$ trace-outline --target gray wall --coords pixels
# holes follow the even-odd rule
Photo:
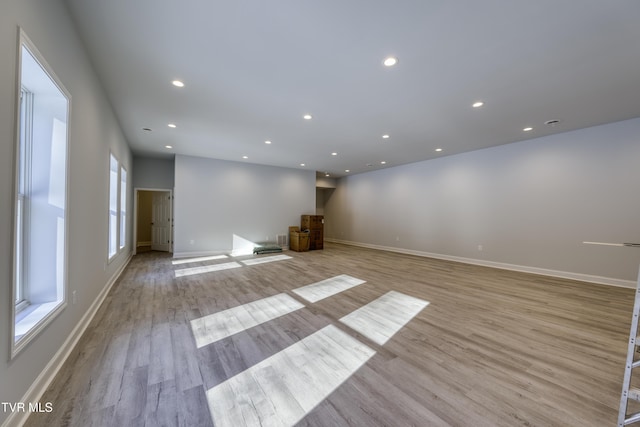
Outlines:
[[[175,216],[174,254],[178,256],[231,251],[234,234],[250,241],[275,240],[276,234],[288,234],[288,225],[300,225],[300,214],[315,214],[316,193],[315,188],[315,173],[311,171],[255,165],[243,163],[177,155],[175,162]]]
[[[66,5],[60,0],[3,0],[0,16],[0,135],[0,394],[1,402],[19,402],[37,377],[52,359],[101,291],[127,259],[131,246],[131,221],[129,221],[128,243],[125,252],[118,255],[111,263],[107,264],[109,154],[111,149],[128,170],[132,170],[132,156],[114,115],[66,11]],[[73,290],[77,291],[77,305],[69,304],[63,312],[13,360],[9,361],[12,266],[12,237],[14,198],[14,143],[15,139],[18,26],[22,27],[72,96],[69,135],[69,184],[68,235],[69,255],[67,296]],[[0,410],[0,425],[9,415]]]
[[[134,169],[133,174],[133,188],[173,189],[174,185],[174,159],[157,158],[149,157],[135,156],[133,160]]]
[[[337,240],[422,254],[434,254],[479,261],[488,265],[499,263],[587,275],[628,281],[636,281],[640,259],[640,249],[583,245],[583,241],[640,242],[640,118],[626,121],[556,135],[342,178],[324,206],[326,237]]]

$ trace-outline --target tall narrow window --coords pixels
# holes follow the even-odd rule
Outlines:
[[[124,249],[126,242],[126,224],[127,202],[127,173],[123,166],[120,169],[120,223],[119,227],[120,231],[119,240],[119,249]]]
[[[118,181],[119,164],[117,159],[112,154],[110,157],[109,180],[109,248],[108,255],[109,259],[113,258],[117,253],[118,249],[118,189],[119,179]]]
[[[22,32],[20,38],[20,77],[17,130],[15,208],[13,273],[14,311],[12,357],[57,314],[64,308],[65,298],[67,255],[66,249],[67,187],[67,159],[68,141],[67,133],[70,105],[70,96],[30,41]]]
[[[126,221],[127,211],[127,171],[113,154],[111,153],[109,167],[109,225],[108,248],[108,258],[110,262],[126,245],[126,231],[127,225]]]

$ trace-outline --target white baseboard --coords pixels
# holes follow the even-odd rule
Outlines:
[[[325,241],[330,242],[373,249],[438,259],[501,269],[529,273],[560,278],[627,288],[636,288],[636,282],[632,281],[592,275],[540,268],[469,258],[432,253],[401,248],[391,247],[329,238],[325,238]]]
[[[119,278],[124,270],[128,265],[132,258],[131,252],[128,258],[107,283],[88,309],[75,327],[56,353],[31,385],[20,401],[21,402],[39,402],[45,392],[80,339],[114,284]],[[23,426],[30,414],[28,411],[11,412],[1,427]]]

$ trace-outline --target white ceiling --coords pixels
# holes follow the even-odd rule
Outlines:
[[[408,163],[640,116],[640,2],[636,0],[400,0],[394,1],[364,0],[66,0],[134,154],[145,155],[183,154],[319,171],[339,176]],[[391,54],[400,60],[396,66],[388,69],[381,62]],[[173,79],[183,80],[186,86],[180,90],[170,84]],[[543,123],[552,118],[561,122],[553,127]],[[480,108],[470,107],[478,99],[486,103]],[[314,115],[312,121],[301,118],[306,113]]]

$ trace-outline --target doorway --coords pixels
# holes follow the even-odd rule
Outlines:
[[[135,253],[154,251],[172,252],[173,248],[173,220],[172,213],[173,203],[172,191],[163,189],[147,189],[135,188],[135,217],[134,231]]]

